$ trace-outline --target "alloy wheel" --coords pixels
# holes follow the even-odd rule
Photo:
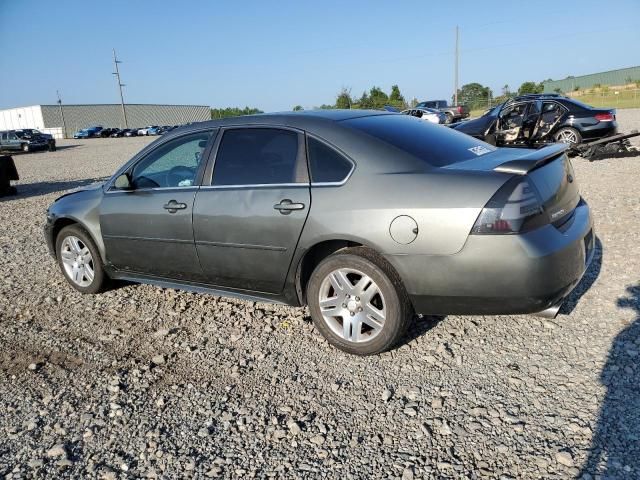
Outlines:
[[[92,256],[88,246],[82,240],[75,236],[66,236],[62,242],[60,250],[61,260],[66,273],[73,283],[81,287],[87,287],[91,285],[95,276],[94,264]]]
[[[381,290],[371,277],[357,270],[348,268],[341,268],[331,272],[323,281],[319,290],[319,305],[322,316],[326,324],[336,335],[349,342],[360,343],[370,341],[380,334],[384,326],[386,315],[386,304]]]
[[[574,144],[578,143],[578,139],[576,134],[574,131],[570,130],[562,130],[558,135],[557,140],[562,143],[573,144]]]

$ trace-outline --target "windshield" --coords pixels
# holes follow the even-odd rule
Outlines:
[[[392,114],[361,117],[343,121],[345,125],[363,132],[410,154],[432,166],[441,167],[467,160],[495,151],[495,147],[469,136],[446,127],[425,122],[411,116]]]

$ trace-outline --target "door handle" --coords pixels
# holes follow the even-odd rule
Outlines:
[[[278,204],[274,205],[274,209],[279,210],[281,214],[286,215],[290,214],[293,210],[303,210],[306,206],[302,203],[295,203],[288,199],[284,199]]]
[[[169,211],[169,213],[176,213],[178,209],[179,210],[187,209],[187,205],[184,203],[180,203],[175,200],[171,200],[166,204],[164,205],[164,209]]]

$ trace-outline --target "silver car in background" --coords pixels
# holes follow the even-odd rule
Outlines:
[[[583,275],[593,255],[595,239],[590,209],[582,198],[564,145],[552,145],[538,150],[500,149],[467,135],[411,116],[377,111],[325,110],[239,117],[193,124],[172,131],[157,139],[128,161],[106,182],[61,196],[47,209],[46,242],[70,285],[82,293],[98,293],[111,278],[297,306],[308,305],[315,325],[331,344],[350,353],[364,355],[382,352],[400,342],[415,314],[518,314],[548,311],[553,315]]]
[[[409,109],[399,112],[403,114],[412,116],[428,122],[439,124],[445,124],[447,119],[445,114],[436,109],[420,107]]]

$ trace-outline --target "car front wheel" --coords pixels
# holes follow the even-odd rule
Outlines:
[[[358,355],[373,355],[390,349],[402,339],[413,317],[413,311],[409,300],[398,274],[382,257],[365,248],[359,247],[341,250],[324,259],[315,269],[308,284],[307,297],[314,325],[331,344],[346,352]]]
[[[56,238],[56,254],[60,268],[70,285],[81,293],[97,293],[104,289],[106,282],[106,277],[98,250],[89,235],[79,225],[71,225],[62,229]]]

